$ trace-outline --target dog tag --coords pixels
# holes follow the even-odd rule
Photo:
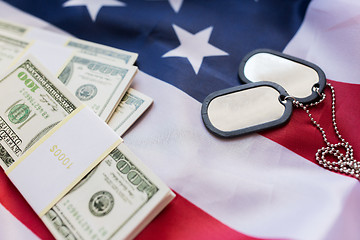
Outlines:
[[[213,133],[222,137],[233,137],[272,128],[286,123],[290,118],[292,111],[292,102],[283,98],[288,95],[284,89],[279,84],[268,82],[255,82],[215,92],[206,97],[203,103],[201,112],[203,121],[206,127]]]
[[[267,49],[258,49],[248,54],[242,61],[239,68],[239,76],[241,81],[245,83],[264,81],[270,81],[281,85],[287,92],[291,96],[300,102],[306,104],[310,103],[316,100],[319,96],[318,92],[322,92],[326,84],[326,78],[324,72],[316,65],[298,58],[284,54],[283,53]]]

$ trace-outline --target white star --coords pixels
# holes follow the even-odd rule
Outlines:
[[[120,1],[112,0],[69,0],[63,4],[63,7],[82,6],[86,6],[88,10],[92,20],[93,21],[95,22],[97,16],[100,10],[103,6],[112,6],[110,7],[116,6],[120,7],[121,6],[126,6],[126,4]]]
[[[209,27],[195,34],[190,33],[183,29],[175,25],[172,25],[180,42],[180,46],[166,53],[161,57],[184,57],[188,59],[194,70],[197,75],[202,64],[204,57],[217,56],[225,56],[229,54],[219,49],[208,43],[211,34],[214,27]]]
[[[171,6],[176,13],[178,13],[183,3],[183,0],[169,0],[169,2]]]

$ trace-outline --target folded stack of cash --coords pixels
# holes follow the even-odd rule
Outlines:
[[[121,136],[146,110],[152,104],[152,99],[130,87],[138,68],[134,66],[137,54],[42,30],[0,20],[0,165],[5,170],[11,165],[53,127],[83,103],[89,107]],[[56,239],[126,239],[135,237],[175,196],[168,187],[154,174],[122,143],[116,148],[93,170],[50,210],[41,218]]]
[[[37,57],[41,62],[46,67],[66,85],[69,90],[106,122],[121,136],[149,107],[154,101],[149,97],[132,88],[129,88],[137,71],[137,67],[133,65],[136,60],[138,55],[134,53],[62,35],[40,29],[28,27],[4,21],[0,19],[0,73],[5,71],[10,66],[14,64],[23,56],[29,53]]]

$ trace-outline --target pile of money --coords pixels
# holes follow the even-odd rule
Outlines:
[[[0,165],[5,170],[11,165],[58,123],[82,104],[86,104],[120,136],[144,113],[152,103],[152,99],[130,87],[137,69],[134,65],[137,54],[42,30],[0,20]],[[122,142],[97,166],[43,216],[42,220],[56,239],[132,239],[173,199],[174,195],[169,188],[136,157]]]
[[[11,23],[0,19],[0,74],[8,68],[16,63],[20,58],[29,54],[35,55],[47,69],[61,81],[65,84],[68,89],[82,102],[91,108],[97,115],[111,126],[120,136],[149,108],[153,101],[151,98],[137,91],[130,86],[137,71],[137,67],[133,65],[137,58],[138,54],[82,40],[35,28],[31,28],[17,24]]]

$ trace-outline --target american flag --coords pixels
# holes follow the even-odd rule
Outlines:
[[[360,69],[357,64],[360,60],[359,35],[360,31],[359,2],[347,0],[287,0],[230,0],[226,1],[208,0],[82,0],[31,1],[9,0],[0,2],[0,17],[7,20],[30,25],[52,31],[62,32],[87,40],[139,53],[136,65],[141,69],[134,80],[134,88],[154,98],[154,106],[124,135],[124,141],[139,158],[146,164],[170,187],[177,193],[177,197],[138,235],[139,239],[360,239],[360,185],[358,180],[348,176],[323,169],[315,160],[315,152],[324,145],[321,133],[312,125],[306,113],[300,109],[296,109],[287,125],[277,129],[233,139],[221,139],[208,132],[202,123],[200,111],[202,101],[211,92],[241,84],[238,78],[239,63],[248,52],[258,48],[268,48],[287,53],[314,63],[321,67],[336,91],[336,119],[342,136],[353,145],[355,160],[359,155],[360,147],[358,122],[360,118]],[[0,172],[0,239],[52,239],[51,235],[4,174]],[[335,142],[335,135],[331,123],[331,101],[328,97],[324,103],[311,110],[313,114],[327,132],[330,141]]]

